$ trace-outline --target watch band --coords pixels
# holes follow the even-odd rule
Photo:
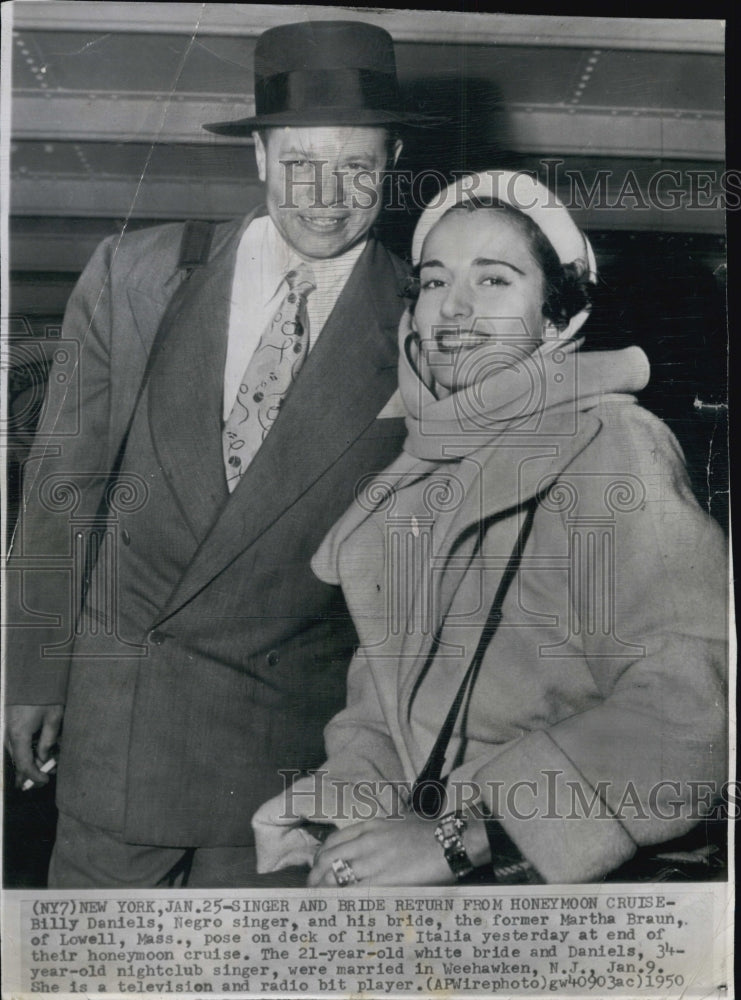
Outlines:
[[[491,852],[491,868],[493,877],[497,883],[506,884],[535,884],[542,883],[543,879],[531,862],[524,857],[499,822],[490,817],[484,821]]]
[[[467,820],[460,810],[445,815],[441,817],[435,829],[435,837],[442,847],[445,858],[456,879],[460,880],[472,872],[474,868],[463,844],[462,836],[467,827]]]

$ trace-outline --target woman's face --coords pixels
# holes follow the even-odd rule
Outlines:
[[[545,322],[542,311],[545,293],[545,281],[541,268],[532,255],[527,237],[501,210],[481,208],[473,211],[457,210],[447,215],[431,230],[424,243],[420,268],[420,294],[414,311],[414,325],[420,336],[426,359],[437,382],[447,390],[454,391],[476,382],[496,366],[511,364],[534,351],[542,341]]]

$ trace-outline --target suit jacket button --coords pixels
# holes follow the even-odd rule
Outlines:
[[[121,533],[121,537],[124,545],[129,546],[131,540],[129,532],[124,528]]]
[[[151,644],[159,646],[163,644],[165,640],[165,635],[161,632],[155,629],[151,630],[148,637]]]
[[[278,652],[275,650],[271,650],[267,655],[266,659],[269,666],[274,666],[278,664],[280,658]]]

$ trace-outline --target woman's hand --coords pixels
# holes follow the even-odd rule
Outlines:
[[[402,819],[379,818],[361,822],[331,834],[317,852],[307,885],[336,887],[337,883],[331,864],[339,858],[350,865],[358,882],[364,885],[453,885],[456,880],[434,835],[436,820],[421,819],[411,812]]]

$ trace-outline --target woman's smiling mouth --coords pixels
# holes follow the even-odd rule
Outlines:
[[[452,353],[462,350],[471,349],[485,345],[491,341],[491,335],[478,330],[463,330],[457,327],[439,328],[434,331],[435,348],[444,353]]]

